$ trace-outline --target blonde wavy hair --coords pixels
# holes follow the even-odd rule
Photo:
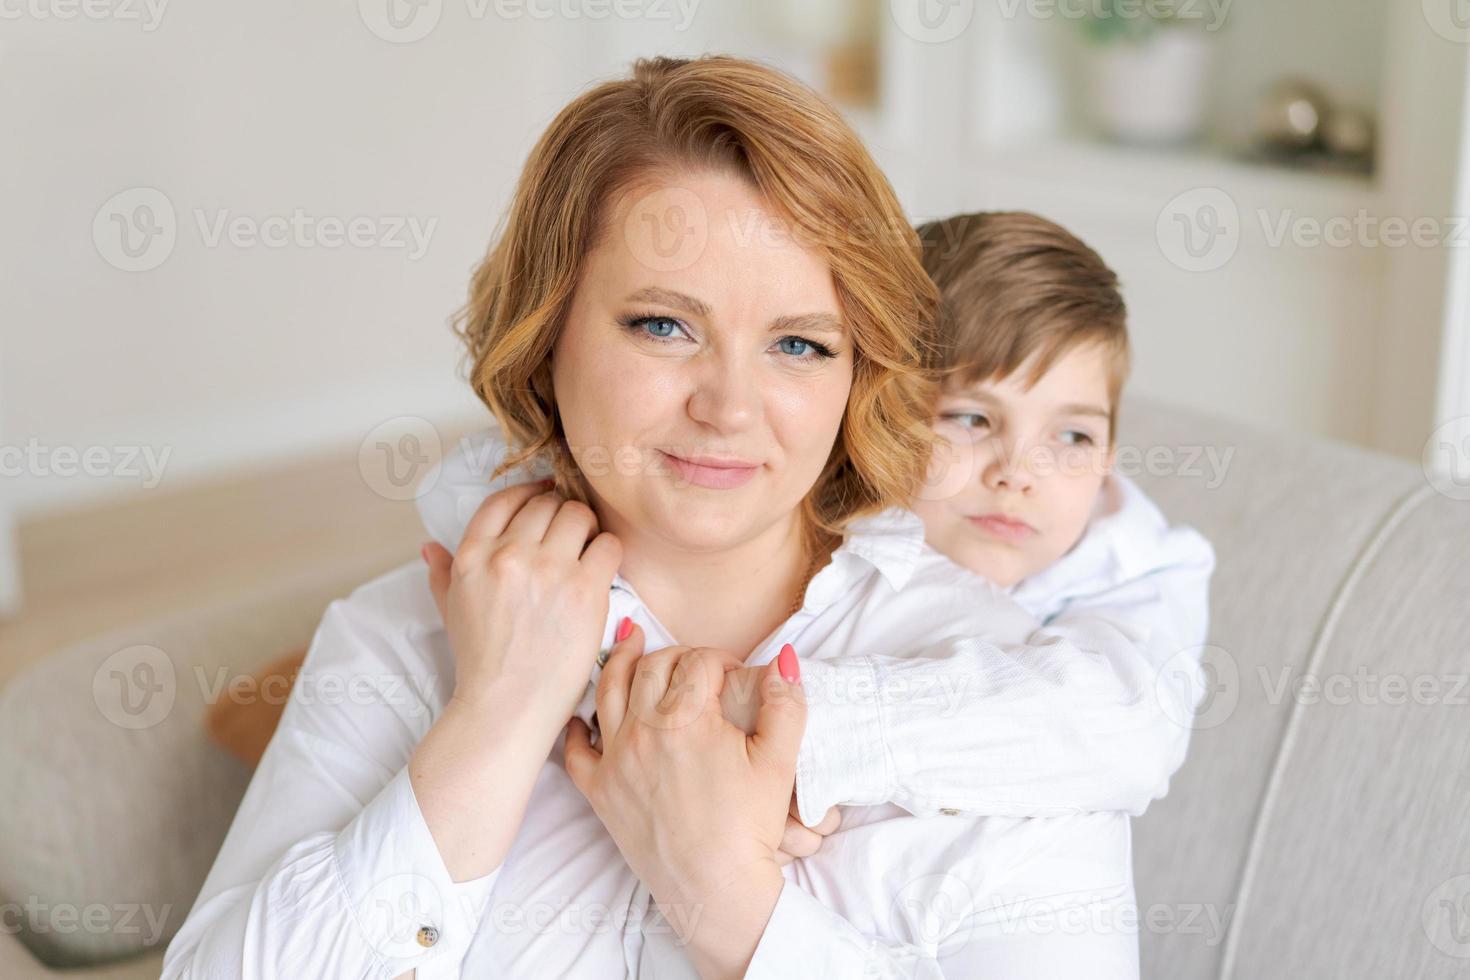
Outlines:
[[[932,445],[930,418],[936,388],[932,332],[938,293],[920,263],[919,241],[887,181],[849,125],[813,91],[778,70],[728,56],[683,60],[660,57],[636,61],[630,77],[595,86],[562,110],[531,152],[498,238],[473,276],[468,301],[453,321],[466,346],[469,382],[496,418],[511,450],[494,476],[534,458],[550,459],[560,493],[587,502],[589,490],[565,442],[556,408],[549,357],[590,251],[597,245],[614,196],[652,179],[691,169],[734,173],[748,180],[803,240],[827,258],[854,345],[854,378],[839,437],[801,510],[809,543],[838,534],[853,518],[907,502],[925,471]]]

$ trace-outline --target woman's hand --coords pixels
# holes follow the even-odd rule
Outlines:
[[[767,665],[755,733],[749,737],[722,718],[719,697],[730,658],[718,651],[674,646],[642,656],[642,632],[635,627],[614,647],[597,688],[597,714],[602,734],[600,749],[591,747],[588,729],[575,717],[569,726],[565,752],[565,768],[613,837],[629,866],[649,888],[664,915],[685,942],[700,976],[741,976],[760,939],[784,882],[776,860],[788,816],[797,754],[805,722],[805,706],[793,653],[780,658],[797,677],[788,682],[777,673],[777,662]]]
[[[760,683],[766,668],[745,666],[737,659],[724,675],[720,698],[721,711],[726,720],[749,735],[755,734],[757,717],[762,700]],[[778,865],[787,865],[797,858],[808,857],[818,852],[824,838],[835,832],[840,827],[840,811],[832,806],[817,825],[808,828],[800,820],[797,798],[793,792],[781,844],[776,856]]]
[[[594,512],[583,503],[561,499],[545,482],[508,487],[487,498],[472,517],[454,556],[438,544],[427,544],[424,555],[430,569],[430,587],[445,623],[457,667],[453,699],[474,706],[490,698],[524,705],[547,718],[553,739],[584,693],[601,643],[609,605],[609,590],[623,553],[616,536],[600,531]]]
[[[609,589],[622,555],[617,538],[599,531],[593,514],[585,505],[563,501],[543,484],[512,486],[487,498],[472,517],[455,555],[436,545],[424,547],[432,594],[445,622],[455,660],[456,677],[453,695],[409,759],[410,780],[417,802],[447,869],[455,882],[479,878],[498,867],[516,836],[536,779],[561,728],[585,690],[606,623]]]

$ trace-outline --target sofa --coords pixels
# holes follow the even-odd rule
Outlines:
[[[1470,975],[1470,571],[1470,503],[1437,492],[1418,465],[1350,447],[1209,418],[1153,402],[1129,400],[1122,414],[1120,463],[1174,520],[1198,527],[1218,550],[1209,645],[1202,651],[1208,686],[1196,716],[1177,720],[1193,729],[1190,755],[1165,796],[1134,822],[1137,912],[1144,976],[1160,978],[1446,978]],[[143,623],[55,652],[0,691],[0,909],[0,977],[156,977],[164,945],[184,920],[251,774],[205,739],[200,725],[206,693],[223,677],[246,674],[286,648],[307,641],[326,604],[385,568],[337,567],[270,584],[220,607],[184,611],[168,621]],[[111,690],[120,668],[169,702],[121,706]]]

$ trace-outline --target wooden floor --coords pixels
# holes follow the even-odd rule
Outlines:
[[[76,640],[126,624],[168,614],[318,566],[339,567],[360,559],[365,565],[381,559],[382,567],[414,558],[425,536],[412,501],[391,501],[373,492],[362,478],[356,454],[312,459],[187,488],[141,493],[125,501],[23,522],[17,529],[24,596],[20,616],[0,623],[0,687],[27,665]]]

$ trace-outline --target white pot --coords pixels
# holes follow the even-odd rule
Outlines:
[[[1204,126],[1213,49],[1211,36],[1187,27],[1163,27],[1143,41],[1120,40],[1091,45],[1086,101],[1093,124],[1105,135],[1121,141],[1153,144],[1186,142],[1200,136]]]

